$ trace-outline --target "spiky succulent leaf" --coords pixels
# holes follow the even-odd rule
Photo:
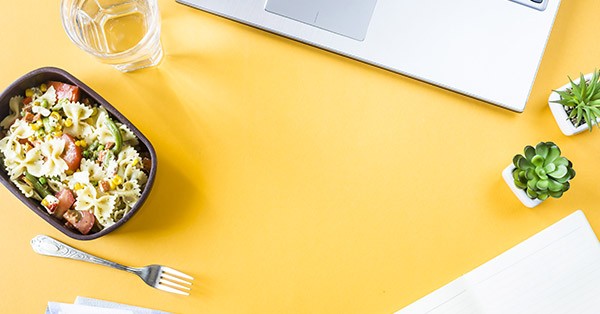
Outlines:
[[[549,197],[560,197],[570,187],[569,180],[575,176],[575,172],[572,168],[572,164],[567,158],[560,156],[561,152],[557,145],[552,142],[541,142],[534,147],[530,146],[525,146],[523,155],[519,154],[513,157],[513,163],[516,167],[512,173],[514,182],[517,187],[525,191],[530,198],[544,200]]]
[[[569,114],[569,119],[574,119],[577,126],[584,122],[587,124],[589,130],[592,131],[595,124],[600,128],[598,121],[600,118],[600,70],[595,70],[592,75],[592,76],[588,81],[581,73],[578,84],[574,83],[573,81],[569,76],[570,88],[564,91],[553,91],[560,96],[559,100],[552,102],[558,103],[566,107],[572,108]]]

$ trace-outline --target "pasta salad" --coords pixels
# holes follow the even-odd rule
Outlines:
[[[39,201],[49,214],[64,222],[70,228],[86,234],[111,226],[124,216],[136,204],[147,181],[151,163],[149,159],[138,151],[139,141],[127,126],[113,120],[106,109],[81,96],[77,86],[54,81],[50,81],[26,90],[25,94],[12,97],[9,102],[10,114],[0,122],[0,160],[11,180],[25,196]]]

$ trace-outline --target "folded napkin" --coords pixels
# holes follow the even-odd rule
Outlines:
[[[60,303],[56,302],[49,302],[46,310],[46,314],[169,314],[171,313],[150,309],[144,308],[123,304],[101,300],[78,296],[73,304]]]

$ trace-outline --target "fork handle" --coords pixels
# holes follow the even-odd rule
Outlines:
[[[39,254],[43,255],[66,258],[93,263],[118,269],[130,272],[137,273],[135,269],[101,258],[74,248],[66,244],[45,235],[38,235],[32,239],[30,243],[34,251]]]

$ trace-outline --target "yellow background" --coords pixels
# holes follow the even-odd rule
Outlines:
[[[124,74],[91,58],[69,41],[60,23],[59,1],[3,1],[0,16],[0,86],[5,87],[22,74],[44,65],[63,68],[89,85],[129,118],[152,142],[158,154],[158,175],[150,198],[134,218],[111,235],[85,243],[70,239],[46,224],[5,189],[0,187],[0,272],[0,311],[4,313],[43,313],[48,301],[71,302],[79,295],[182,313],[392,313],[497,255],[577,209],[583,209],[593,227],[600,231],[600,129],[568,138],[561,134],[546,104],[551,90],[566,83],[567,77],[590,72],[599,66],[598,14],[599,0],[563,0],[525,113],[514,113],[355,61],[189,8],[169,0],[159,0],[162,19],[162,41],[166,55],[159,68]],[[534,209],[524,208],[501,179],[501,172],[525,145],[554,140],[578,171],[571,190],[560,199],[551,199]],[[36,255],[27,242],[41,232],[84,250],[128,265],[163,263],[191,274],[196,278],[191,297],[183,297],[150,288],[133,275],[86,263]]]

